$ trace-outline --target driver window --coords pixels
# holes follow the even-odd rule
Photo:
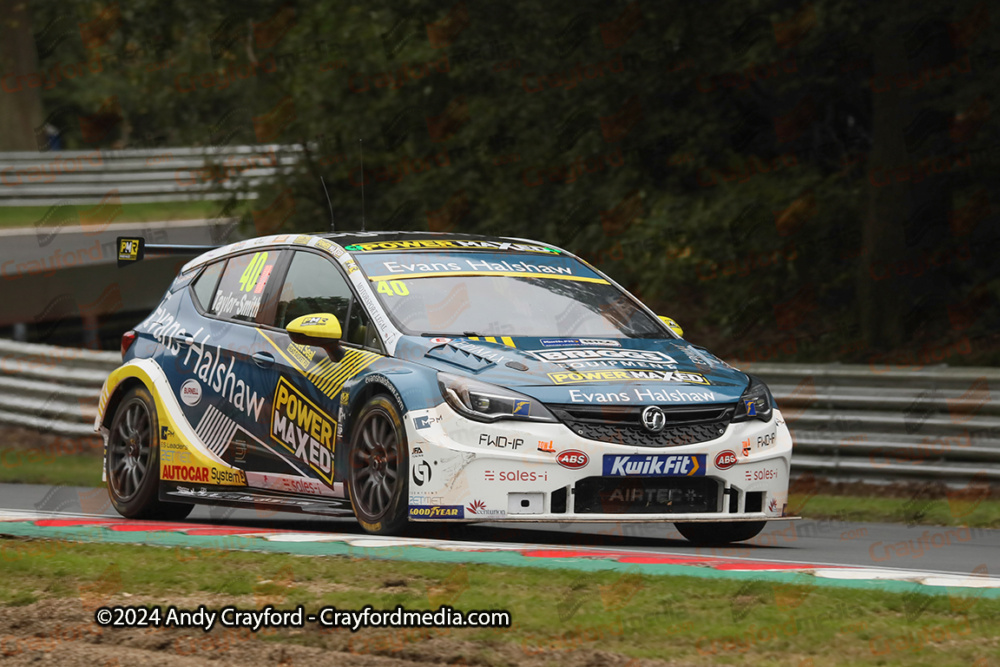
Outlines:
[[[284,328],[288,323],[301,316],[313,313],[326,312],[334,314],[340,322],[342,328],[346,329],[348,310],[352,295],[351,291],[344,277],[330,261],[314,253],[299,251],[294,254],[282,287],[275,313],[274,327]]]

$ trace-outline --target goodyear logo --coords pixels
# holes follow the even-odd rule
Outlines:
[[[464,518],[464,506],[409,506],[409,518],[430,519],[460,519]]]
[[[603,475],[618,477],[662,477],[685,476],[705,476],[705,454],[695,455],[603,455]]]
[[[275,390],[271,423],[271,436],[307,465],[328,483],[333,484],[333,466],[334,440],[337,427],[337,422],[326,414],[282,377]]]
[[[594,382],[640,381],[675,382],[707,385],[711,384],[703,375],[695,373],[665,370],[609,370],[605,371],[570,371],[550,373],[547,375],[553,383],[558,385]]]

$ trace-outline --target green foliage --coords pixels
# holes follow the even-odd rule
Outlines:
[[[329,188],[338,229],[359,229],[363,210],[368,229],[456,231],[533,237],[566,247],[597,264],[655,308],[678,318],[695,341],[746,359],[769,347],[785,359],[867,360],[875,352],[945,345],[963,335],[977,337],[977,354],[950,363],[989,359],[987,335],[1000,314],[992,255],[997,236],[967,204],[987,198],[998,177],[987,145],[997,129],[987,103],[996,69],[988,48],[997,26],[976,19],[982,4],[965,1],[932,7],[851,2],[723,2],[704,7],[678,2],[586,3],[558,0],[526,6],[497,2],[444,4],[413,0],[384,6],[365,4],[140,0],[125,4],[49,4],[34,8],[36,26],[107,22],[89,50],[79,38],[64,39],[40,60],[45,69],[59,62],[101,62],[101,72],[62,82],[42,94],[47,112],[70,109],[55,119],[70,146],[161,146],[260,143],[297,144],[304,152],[295,169],[261,188],[257,215],[244,218],[245,234],[328,229],[329,215],[320,176]],[[895,167],[935,156],[982,150],[971,169],[931,177],[889,193],[901,220],[883,220],[873,213],[872,148],[909,144]],[[872,270],[970,246],[972,257],[917,276],[908,274],[873,283]],[[878,85],[903,89],[897,128],[874,124]],[[903,73],[878,70],[874,51],[883,44],[905,53]],[[870,323],[870,313],[890,306],[905,332],[904,341]],[[973,299],[979,306],[970,328],[954,328],[947,308]],[[89,140],[75,116],[105,111],[108,133]],[[948,65],[965,57],[975,64],[968,74]],[[366,182],[360,196],[362,139]],[[896,235],[891,245],[875,243],[882,234]],[[958,231],[953,218],[972,220]]]

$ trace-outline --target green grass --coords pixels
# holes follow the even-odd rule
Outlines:
[[[822,494],[811,496],[790,494],[789,509],[804,518],[872,522],[905,523],[924,525],[959,526],[963,525],[979,528],[1000,528],[1000,501],[967,496],[963,497],[957,496],[945,499],[922,499],[846,496]]]
[[[40,449],[0,449],[0,482],[77,486],[104,486],[101,480],[103,459],[101,454],[62,454],[57,451],[47,451]]]
[[[169,221],[173,220],[208,219],[218,216],[226,203],[221,201],[192,201],[188,202],[130,203],[121,204],[120,213],[106,205],[98,204],[92,206],[76,205],[78,216],[69,218],[69,225],[74,226],[83,225],[84,229],[97,229],[108,223]],[[49,207],[5,207],[0,210],[0,227],[13,227],[36,226],[45,218],[50,209]],[[62,212],[41,224],[45,226],[67,221],[65,213]],[[237,217],[247,210],[247,204],[238,204],[228,215]]]
[[[307,613],[327,604],[341,609],[382,608],[436,609],[444,603],[460,610],[504,609],[511,612],[514,626],[508,629],[470,629],[325,631],[313,624],[306,631],[276,630],[245,637],[404,658],[420,655],[419,641],[439,636],[461,643],[475,664],[509,665],[512,646],[544,664],[560,664],[565,651],[576,649],[608,651],[635,658],[668,658],[680,664],[850,665],[940,665],[943,651],[949,664],[995,664],[975,660],[1000,658],[995,632],[1000,600],[771,584],[760,580],[739,581],[643,575],[638,573],[581,572],[528,568],[505,569],[494,566],[372,561],[357,559],[49,541],[1,539],[4,587],[0,587],[0,606],[22,606],[50,598],[78,598],[86,610],[107,604],[172,604],[191,608],[195,599],[217,609],[226,603],[246,608],[306,606]]]

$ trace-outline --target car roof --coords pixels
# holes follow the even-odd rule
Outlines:
[[[446,239],[528,243],[553,247],[549,244],[527,239],[511,237],[491,236],[461,233],[419,231],[378,231],[374,232],[353,232],[313,233],[312,235],[327,239],[343,246],[355,244],[410,240],[417,239]],[[409,249],[399,249],[404,252]]]
[[[315,246],[318,238],[333,244],[341,247],[333,253],[338,257],[345,253],[349,256],[353,254],[347,247],[362,244],[421,240],[436,241],[478,241],[482,242],[528,244],[543,247],[561,254],[574,255],[556,246],[524,238],[491,236],[457,233],[421,231],[383,231],[365,232],[355,231],[353,232],[325,232],[303,233],[291,232],[248,239],[221,246],[192,259],[181,270],[181,274],[186,273],[208,263],[254,247],[271,246],[294,247]],[[394,247],[391,252],[416,252],[447,249],[422,247]],[[489,248],[477,248],[471,247],[467,250],[489,250]],[[517,252],[518,247],[509,249]]]

